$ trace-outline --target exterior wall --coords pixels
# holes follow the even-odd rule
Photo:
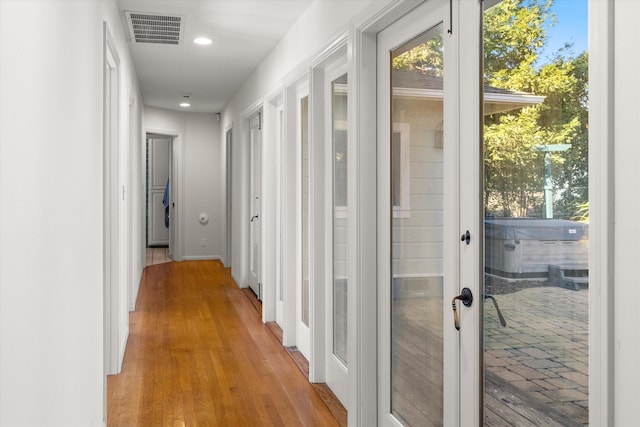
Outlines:
[[[441,101],[394,98],[394,116],[399,124],[408,125],[409,143],[409,212],[396,213],[393,223],[393,265],[394,279],[409,278],[441,277],[443,273],[442,237],[443,233],[443,147],[436,147],[436,130],[442,126],[443,111]]]
[[[225,214],[224,201],[224,186],[219,183],[224,182],[224,168],[219,166],[225,162],[223,145],[224,136],[214,114],[200,113],[188,113],[145,106],[145,130],[156,132],[178,133],[182,160],[177,160],[180,180],[176,208],[180,210],[177,227],[181,230],[182,247],[181,249],[182,259],[218,259],[222,257],[225,246],[225,236],[222,219]],[[210,220],[204,225],[199,222],[200,213],[205,213]],[[201,239],[205,239],[204,247]]]
[[[63,1],[48,0],[26,2],[0,1],[0,188],[0,373],[0,426],[101,426],[104,420],[105,382],[103,360],[103,119],[103,20],[108,23],[120,57],[121,85],[121,124],[126,118],[135,131],[123,130],[119,136],[125,145],[131,136],[139,135],[141,98],[114,1]],[[142,254],[138,253],[129,272],[132,278],[140,275]],[[140,221],[129,221],[134,245],[139,244]],[[132,168],[130,177],[133,186],[140,185],[138,169]],[[131,160],[140,159],[136,150],[129,146]],[[29,30],[25,32],[24,17],[29,18]],[[128,100],[134,103],[129,110]]]

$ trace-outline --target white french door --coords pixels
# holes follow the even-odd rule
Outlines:
[[[326,310],[325,315],[326,383],[344,405],[348,406],[348,394],[347,313],[348,267],[348,208],[347,185],[348,165],[347,134],[348,125],[347,96],[348,79],[346,63],[339,63],[328,66],[325,72],[324,90],[325,124],[325,155],[328,160],[325,165],[325,177],[330,179],[326,194],[327,220],[326,248],[327,258],[330,262],[326,264],[327,285],[325,291]]]
[[[258,113],[249,120],[250,136],[250,210],[251,218],[249,219],[250,223],[249,284],[259,300],[262,300],[261,287],[262,279],[261,252],[262,220],[261,216],[262,198],[262,144],[261,113]]]
[[[478,294],[479,283],[480,171],[479,143],[480,115],[479,64],[480,4],[475,12],[469,9],[458,10],[456,1],[430,0],[378,33],[378,121],[378,355],[378,420],[380,425],[407,426],[478,425],[480,393],[478,301],[468,307],[454,299],[464,287],[474,296]]]

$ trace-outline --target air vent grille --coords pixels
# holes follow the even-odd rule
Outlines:
[[[130,32],[131,40],[136,43],[164,44],[173,45],[181,44],[184,27],[184,17],[180,15],[170,15],[143,13],[126,11],[125,14]]]

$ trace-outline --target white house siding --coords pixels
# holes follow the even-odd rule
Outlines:
[[[422,292],[432,285],[440,288],[443,269],[442,237],[443,231],[443,148],[436,147],[436,134],[442,127],[442,102],[425,100],[414,98],[393,98],[394,122],[408,125],[410,137],[409,148],[409,212],[393,219],[392,266],[396,296],[403,295],[407,292]]]

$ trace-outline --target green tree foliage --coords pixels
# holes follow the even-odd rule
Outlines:
[[[431,75],[441,77],[443,76],[443,58],[442,35],[433,36],[400,54],[394,57],[392,63],[393,69],[412,71],[414,70],[426,75]],[[420,41],[413,41],[408,44],[413,45]]]
[[[516,216],[540,215],[542,208],[543,154],[532,150],[535,145],[556,144],[572,144],[570,151],[553,154],[554,182],[560,196],[555,205],[556,216],[571,217],[587,198],[587,52],[573,57],[570,44],[559,50],[551,59],[541,58],[540,54],[546,42],[545,23],[555,23],[555,18],[550,12],[553,0],[505,0],[485,12],[484,44],[485,48],[485,85],[544,96],[546,100],[541,104],[513,111],[491,115],[485,118],[485,210],[498,215]]]

